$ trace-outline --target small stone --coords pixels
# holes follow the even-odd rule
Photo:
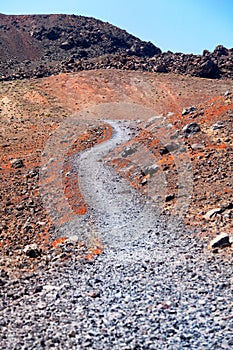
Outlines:
[[[221,129],[225,127],[225,125],[223,121],[218,121],[218,122],[212,125],[211,128],[213,130],[217,130]]]
[[[12,168],[16,169],[24,167],[24,164],[22,160],[17,158],[15,159],[14,159],[10,161],[11,165]]]
[[[170,194],[166,196],[165,201],[166,202],[168,202],[174,199],[175,197],[175,195],[174,194]]]
[[[35,287],[34,293],[39,293],[43,290],[43,286],[41,285],[39,285]]]
[[[141,182],[142,187],[143,186],[147,184],[147,179],[143,179]]]
[[[193,134],[201,131],[201,129],[199,125],[197,123],[193,122],[194,123],[190,123],[185,126],[184,125],[183,131],[186,137],[187,137]]]
[[[37,248],[39,247],[35,244],[30,244],[32,245],[28,245],[23,249],[25,250],[23,250],[26,255],[27,256],[31,258],[35,258],[41,256],[42,252],[41,248]]]
[[[80,241],[80,237],[77,235],[73,235],[69,237],[63,242],[67,245],[72,245],[76,244]]]
[[[173,152],[179,149],[180,147],[180,145],[178,143],[172,142],[165,145],[165,146],[168,150],[169,152]]]
[[[227,233],[224,233],[217,235],[210,243],[209,245],[211,249],[220,248],[226,247],[231,245],[230,240],[230,238],[228,234]]]
[[[146,175],[152,176],[159,170],[159,166],[155,164],[152,165],[145,168],[144,173]]]
[[[122,154],[121,154],[123,158],[125,158],[133,154],[137,151],[137,149],[132,147],[125,147],[123,150]]]
[[[164,147],[160,149],[160,155],[165,155],[169,153],[169,150],[165,147]]]
[[[101,294],[99,290],[95,290],[95,291],[88,292],[87,295],[92,298],[96,298],[100,296],[100,294]]]
[[[176,143],[172,142],[168,144],[167,144],[162,148],[160,150],[160,154],[162,155],[167,154],[171,152],[173,152],[179,149],[180,147],[180,145]]]
[[[66,41],[60,44],[60,48],[67,50],[71,49],[73,46],[72,42]]]
[[[40,309],[41,310],[46,308],[46,303],[42,301],[40,301],[37,305],[37,309]]]
[[[231,95],[231,91],[229,90],[228,90],[224,93],[224,97],[228,97],[227,96]]]
[[[193,150],[197,150],[205,148],[204,147],[204,145],[195,143],[196,144],[191,145],[191,147]]]
[[[222,209],[223,208],[218,208],[220,207],[209,210],[203,217],[205,218],[203,219],[210,220],[212,217],[213,216],[218,213],[221,213]]]
[[[196,111],[196,107],[194,106],[192,106],[188,108],[184,108],[182,112],[182,116],[189,114],[195,111]]]
[[[69,337],[75,337],[76,335],[76,333],[74,329],[73,329],[69,331],[68,334]]]

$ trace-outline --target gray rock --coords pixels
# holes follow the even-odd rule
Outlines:
[[[130,155],[134,154],[137,150],[136,148],[132,147],[125,147],[123,150],[122,154],[121,154],[123,158],[125,158],[129,156]]]
[[[172,140],[175,139],[183,137],[182,136],[182,131],[183,130],[177,129],[175,133],[170,136],[171,141]]]
[[[228,90],[224,93],[224,97],[226,97],[230,95],[231,95],[232,92],[229,90]]]
[[[60,44],[60,48],[67,50],[71,50],[69,49],[73,48],[74,44],[72,42],[66,41]]]
[[[182,116],[189,114],[195,111],[196,111],[196,107],[194,106],[192,106],[188,108],[184,108],[182,112]]]
[[[154,164],[153,165],[146,167],[143,172],[145,175],[149,175],[152,176],[160,169],[158,165]]]
[[[164,146],[168,149],[169,152],[173,152],[179,149],[180,148],[180,144],[173,142],[169,143]]]
[[[174,199],[175,197],[175,195],[174,194],[170,194],[165,197],[165,201],[168,202]]]
[[[148,179],[144,179],[140,182],[142,186],[146,185],[148,181],[146,180]]]
[[[192,123],[190,123],[185,126],[184,125],[183,132],[186,137],[189,137],[191,135],[201,131],[201,129],[199,125],[200,124],[198,124],[194,122]]]
[[[211,128],[212,130],[216,130],[221,129],[225,127],[225,123],[222,121],[218,121],[218,122],[212,125]]]
[[[215,215],[215,214],[220,213],[222,212],[222,208],[218,207],[219,208],[215,208],[210,210],[204,215],[204,219],[209,220]]]
[[[217,235],[210,243],[209,245],[211,249],[217,248],[221,248],[226,247],[231,245],[230,238],[230,237],[227,233],[224,233]]]
[[[205,147],[203,144],[192,144],[191,146],[193,150],[197,150],[202,149]]]
[[[169,151],[165,146],[161,148],[160,151],[160,155],[164,155],[169,153]]]

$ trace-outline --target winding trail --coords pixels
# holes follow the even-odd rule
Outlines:
[[[107,121],[114,129],[113,137],[109,140],[81,153],[76,162],[80,181],[80,187],[86,203],[91,209],[91,218],[99,237],[102,242],[109,247],[125,248],[127,246],[131,245],[137,240],[142,238],[157,225],[158,215],[153,205],[134,189],[130,185],[127,181],[118,176],[112,168],[105,164],[104,157],[117,146],[130,139],[129,130],[122,123],[115,121]]]

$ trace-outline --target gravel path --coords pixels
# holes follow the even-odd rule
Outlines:
[[[32,273],[13,280],[2,271],[0,280],[1,294],[0,333],[0,345],[1,349],[122,349],[227,349],[233,348],[232,291],[232,266],[230,260],[225,258],[223,253],[213,254],[207,250],[204,243],[196,238],[195,233],[187,230],[183,223],[176,219],[160,217],[153,207],[101,162],[104,155],[119,142],[123,142],[127,136],[114,121],[115,135],[111,140],[80,155],[78,163],[82,189],[88,203],[92,208],[92,217],[94,229],[105,242],[104,252],[93,261],[86,261],[73,254],[71,259],[64,261],[57,259],[48,259],[46,267],[40,268]],[[65,244],[63,248],[63,256],[72,249],[72,245]]]
[[[159,215],[156,211],[155,204],[151,201],[146,201],[145,198],[132,188],[128,182],[117,175],[112,168],[106,165],[103,158],[118,145],[128,140],[130,137],[129,127],[122,122],[110,121],[109,124],[113,127],[114,133],[112,138],[106,142],[100,144],[89,150],[83,152],[77,161],[78,172],[80,179],[80,186],[86,202],[91,209],[91,220],[93,224],[91,231],[98,235],[100,241],[104,243],[107,247],[117,247],[119,252],[127,246],[128,249],[133,246],[137,239],[147,236],[147,232],[158,225]]]

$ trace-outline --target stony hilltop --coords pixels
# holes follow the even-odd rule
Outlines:
[[[83,70],[113,68],[127,70],[136,70],[166,73],[170,72],[208,78],[232,77],[233,65],[233,49],[228,49],[220,45],[212,52],[204,50],[202,55],[198,55],[167,52],[162,53],[160,49],[150,42],[143,41],[121,29],[108,23],[93,18],[71,15],[8,15],[0,14],[0,80],[20,79],[34,77],[43,77],[62,72],[74,72]]]

